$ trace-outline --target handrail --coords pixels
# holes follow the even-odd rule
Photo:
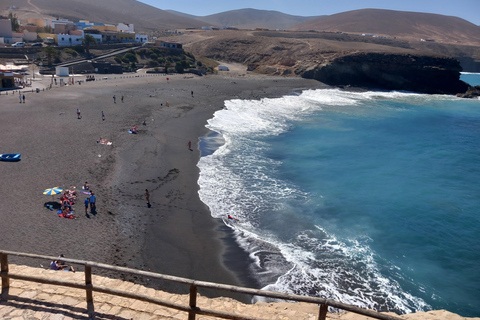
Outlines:
[[[54,285],[64,286],[86,290],[86,302],[93,302],[93,296],[92,292],[99,292],[148,302],[182,311],[188,312],[188,320],[194,320],[197,313],[198,314],[218,317],[226,319],[238,319],[251,320],[255,319],[230,313],[200,308],[196,304],[197,288],[199,287],[258,296],[301,302],[311,303],[320,305],[318,316],[318,320],[325,320],[329,307],[340,309],[382,320],[402,320],[398,317],[384,314],[371,310],[365,309],[333,300],[323,298],[297,295],[235,286],[195,280],[174,276],[167,275],[146,271],[137,270],[129,268],[82,260],[61,257],[62,261],[78,265],[83,265],[85,268],[85,284],[80,284],[68,281],[48,279],[38,277],[12,274],[8,270],[8,256],[28,257],[29,258],[47,260],[58,260],[58,257],[0,250],[0,273],[2,280],[2,296],[9,286],[9,279],[15,279]],[[125,273],[188,285],[190,286],[189,305],[184,305],[174,303],[151,297],[93,285],[91,269],[96,268]]]

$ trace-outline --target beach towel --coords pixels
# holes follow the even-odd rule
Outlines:
[[[82,191],[80,192],[87,195],[91,195],[91,192],[86,191]]]

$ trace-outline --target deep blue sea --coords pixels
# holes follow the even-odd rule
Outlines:
[[[207,126],[213,133],[201,139],[200,179],[200,197],[209,207],[213,216],[222,219],[233,229],[239,245],[251,254],[252,262],[251,270],[265,289],[322,297],[377,310],[401,313],[443,309],[465,316],[480,316],[480,100],[461,99],[453,96],[420,94],[400,92],[349,92],[336,89],[306,91],[274,99],[225,101],[225,109],[216,112]],[[463,80],[475,85],[480,85],[480,74],[462,74]],[[241,220],[237,224],[226,220],[229,214]]]

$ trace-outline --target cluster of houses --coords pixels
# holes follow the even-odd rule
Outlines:
[[[0,17],[0,44],[12,44],[18,42],[36,42],[41,41],[50,44],[56,44],[59,46],[69,46],[81,44],[85,35],[89,34],[94,37],[97,43],[144,43],[148,42],[148,36],[136,33],[133,24],[128,24],[120,23],[116,25],[97,23],[82,20],[75,22],[64,19],[53,20],[51,19],[28,19],[27,23],[21,24],[18,32],[13,31],[10,19]]]

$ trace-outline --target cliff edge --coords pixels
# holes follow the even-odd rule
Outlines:
[[[459,62],[455,58],[404,54],[374,53],[357,53],[339,57],[315,67],[302,73],[302,77],[315,79],[333,86],[350,86],[391,90],[409,91],[432,94],[451,94],[464,93],[471,87],[460,79],[460,73],[462,69]]]

